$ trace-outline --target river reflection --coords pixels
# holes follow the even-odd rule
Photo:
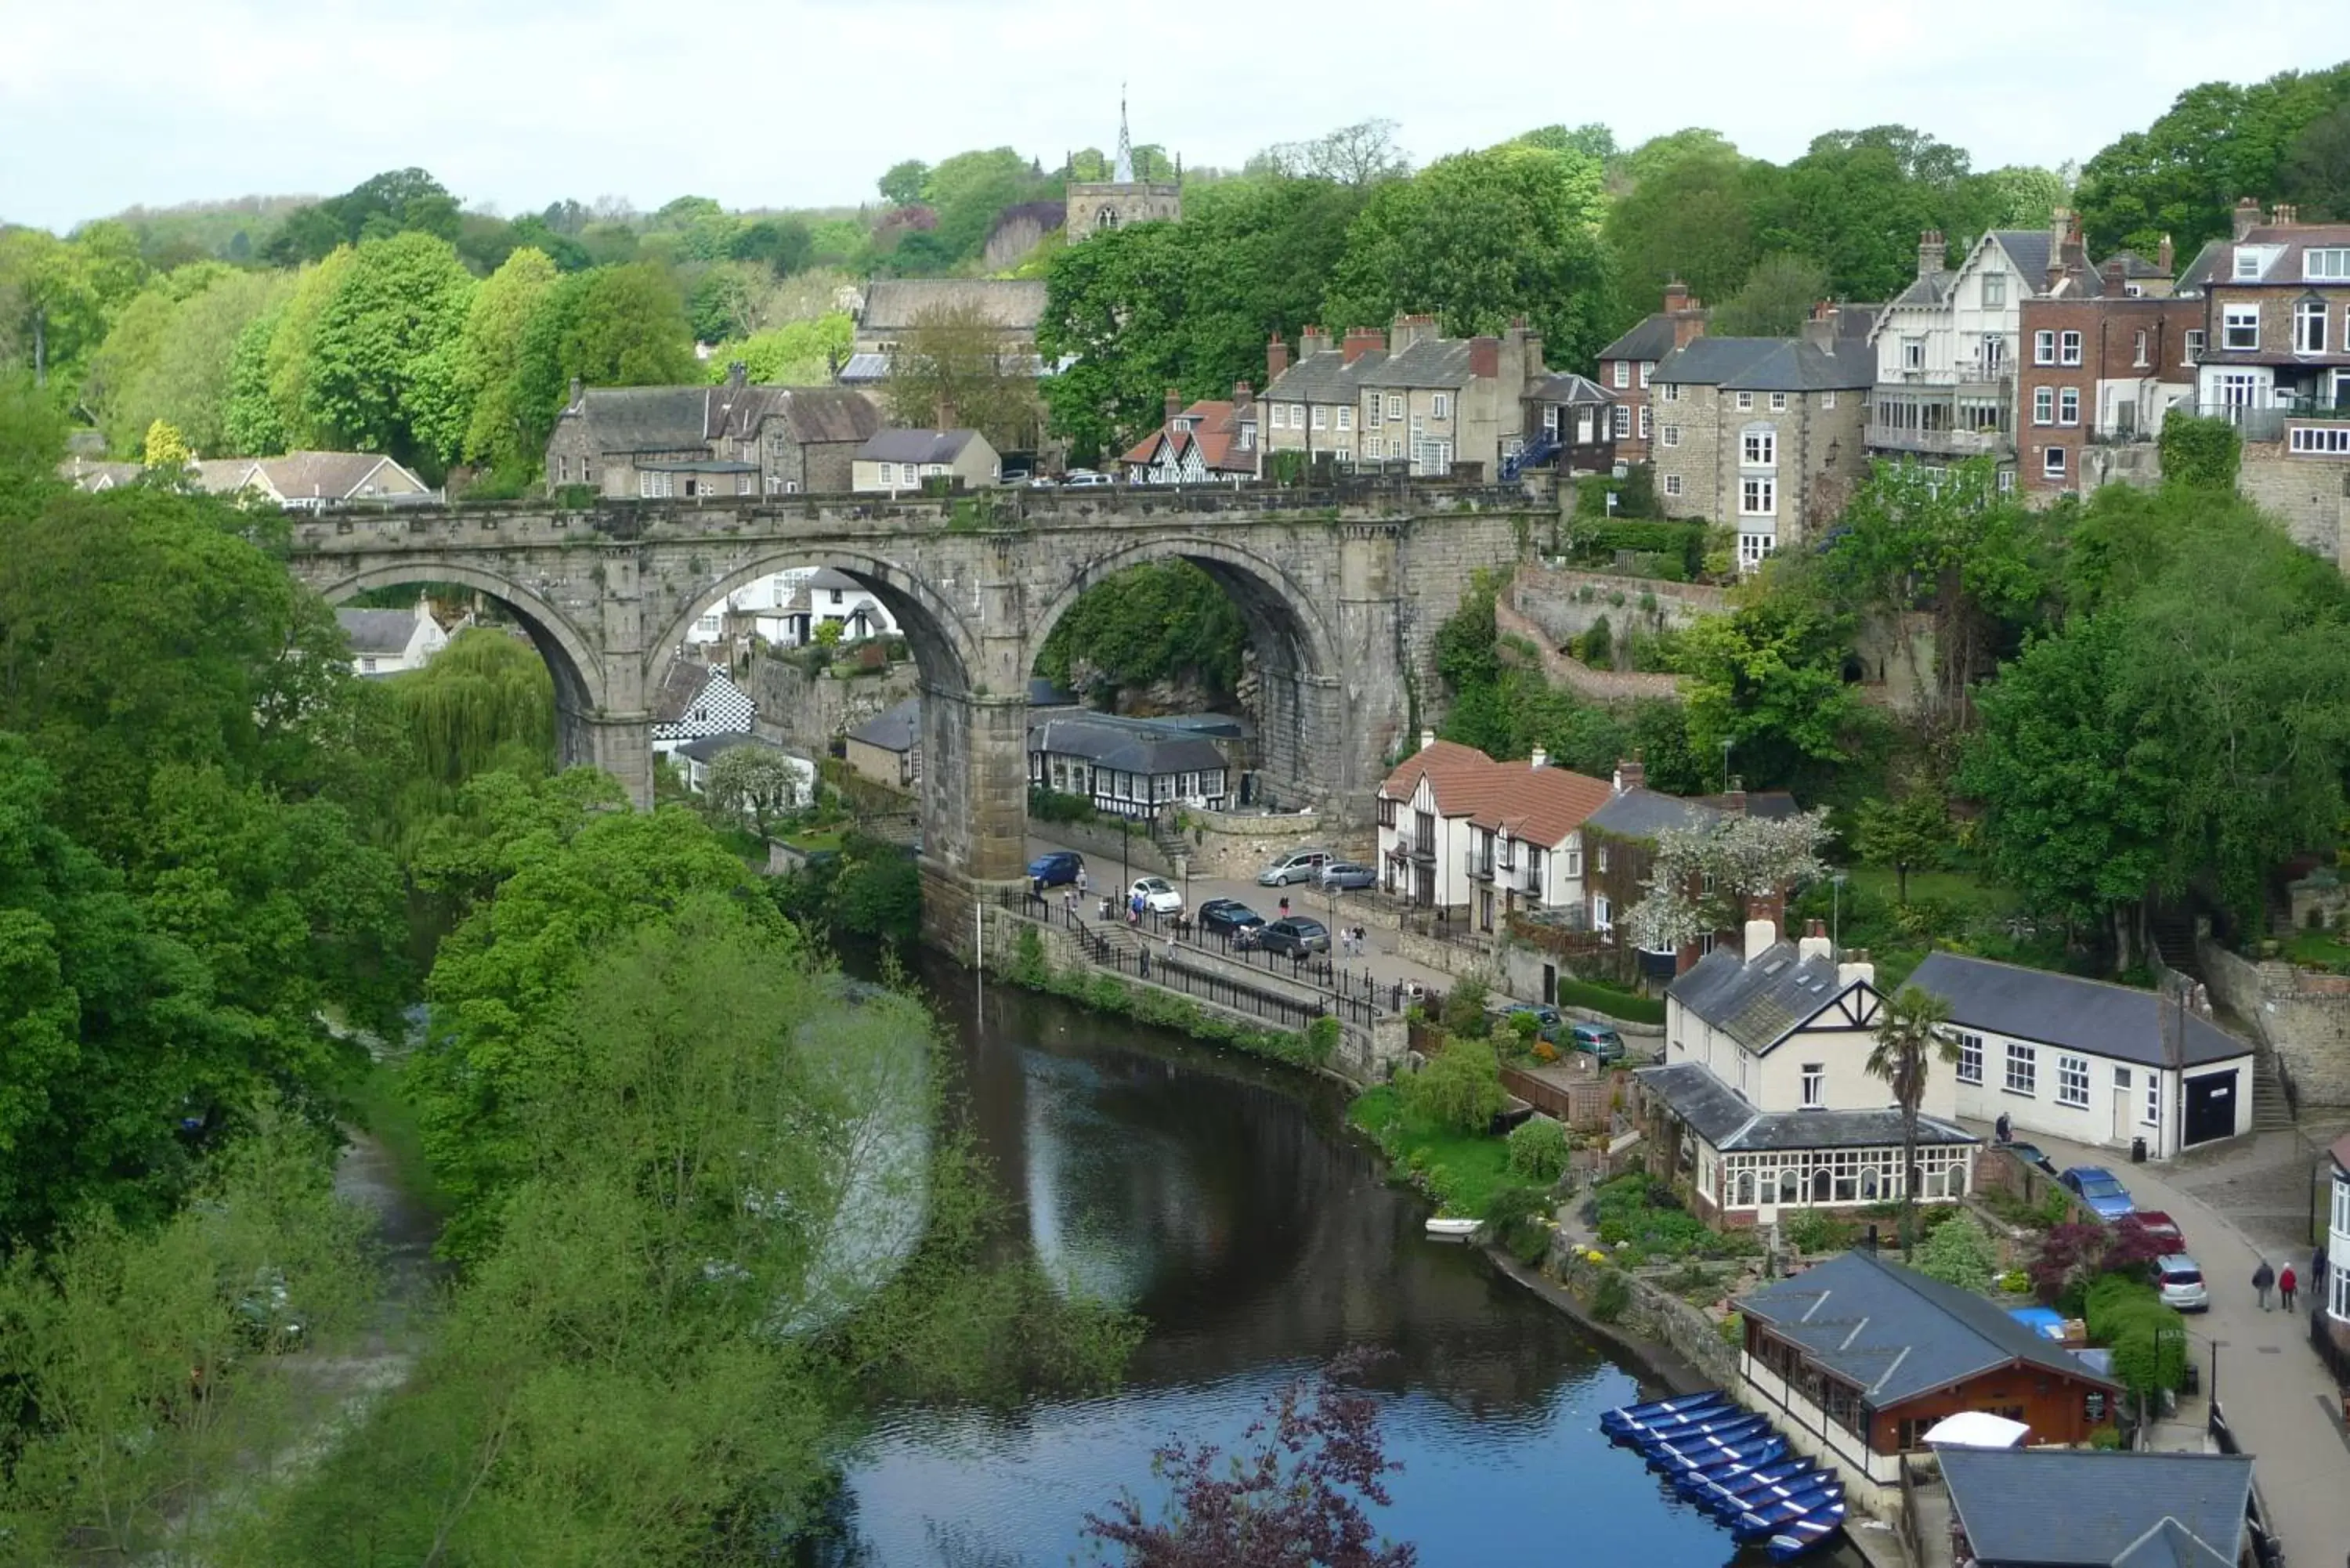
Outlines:
[[[962,972],[941,966],[925,972],[963,1046],[971,1113],[1001,1180],[1045,1266],[1143,1314],[1150,1327],[1120,1393],[1102,1399],[1040,1401],[1010,1415],[920,1407],[890,1414],[848,1476],[847,1561],[869,1568],[1063,1563],[1086,1557],[1081,1521],[1126,1487],[1154,1499],[1149,1453],[1170,1437],[1232,1443],[1282,1382],[1354,1344],[1390,1350],[1383,1423],[1390,1455],[1405,1463],[1378,1527],[1418,1544],[1427,1568],[1540,1562],[1717,1568],[1735,1556],[1728,1536],[1596,1431],[1600,1410],[1644,1396],[1638,1382],[1570,1321],[1492,1270],[1472,1251],[1423,1239],[1424,1203],[1384,1186],[1377,1156],[1344,1134],[1339,1096],[1299,1088],[1295,1079],[1027,993],[986,990],[983,1012]]]

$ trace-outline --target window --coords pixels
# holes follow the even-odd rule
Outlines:
[[[2149,337],[2146,330],[2140,329],[2135,334],[2135,343],[2134,364],[2138,367],[2147,367],[2150,362],[2148,355]]]
[[[1742,570],[1750,571],[1756,569],[1775,549],[1775,535],[1742,532],[1739,535],[1739,560]]]
[[[2304,251],[2303,278],[2308,281],[2350,281],[2350,247],[2314,247]]]
[[[2059,363],[2064,366],[2080,366],[2083,361],[2083,336],[2078,330],[2066,330],[2060,335],[2059,345]]]
[[[2260,403],[2265,384],[2262,375],[2252,372],[2226,372],[2215,378],[2214,385],[2221,406],[2235,408],[2252,408]]]
[[[1834,410],[1837,405],[1837,394],[1835,389],[1824,390],[1820,395],[1820,408],[1824,410]]]
[[[1681,474],[1670,473],[1664,475],[1663,492],[1667,496],[1679,497],[1683,493]]]
[[[1734,400],[1736,409],[1741,411],[1751,411],[1754,406],[1752,391],[1741,390],[1736,393]]]
[[[2162,1078],[2160,1072],[2150,1071],[2147,1077],[2143,1121],[2146,1126],[2159,1127],[2161,1120]]]
[[[1783,391],[1774,391],[1770,394],[1770,408],[1774,411],[1784,411],[1788,406],[1788,395]]]
[[[666,497],[671,495],[673,476],[667,472],[644,471],[639,472],[639,496],[645,498]],[[883,483],[888,483],[887,466],[884,464]]]
[[[1378,799],[1378,826],[1388,827],[1396,826],[1397,820],[1397,800],[1383,794]]]
[[[1609,847],[1604,844],[1596,847],[1596,869],[1602,874],[1607,873],[1609,867]]]
[[[2240,247],[2234,254],[2233,277],[2239,280],[2257,280],[2262,274],[2263,257],[2258,250]]]
[[[2052,445],[2046,449],[2043,454],[2043,477],[2050,480],[2064,480],[2068,474],[2068,450],[2062,446]]]
[[[2055,364],[2055,348],[2056,334],[2052,330],[2037,330],[2033,336],[2033,361],[2035,365],[2047,366]]]
[[[2085,1108],[2089,1106],[2090,1073],[2087,1058],[2068,1054],[2059,1054],[2057,1068],[2056,1101],[2061,1106]]]
[[[1291,417],[1290,423],[1293,429],[1305,430],[1306,422],[1306,410],[1305,405],[1290,405]]]
[[[1801,1071],[1801,1107],[1805,1108],[1824,1108],[1825,1071],[1825,1063],[1804,1063]]]
[[[1956,1036],[1959,1053],[1956,1064],[1956,1078],[1960,1083],[1981,1085],[1982,1081],[1983,1055],[1983,1043],[1981,1035],[1968,1033],[1959,1033]]]
[[[2190,367],[2196,364],[2204,351],[2206,341],[2206,331],[2199,328],[2184,329],[2182,336],[2183,349],[2181,364]]]
[[[1563,875],[1569,879],[1578,878],[1583,875],[1582,852],[1579,847],[1569,847],[1564,853],[1564,865]]]
[[[1751,476],[1741,481],[1741,514],[1745,515],[1775,515],[1775,479]]]
[[[2293,351],[2298,354],[2314,355],[2325,353],[2327,341],[2327,306],[2322,300],[2309,299],[2296,303],[2293,318]]]
[[[1276,403],[1271,406],[1270,429],[1285,429],[1288,425],[1288,405]]]
[[[1631,362],[1623,360],[1612,361],[1612,385],[1617,389],[1627,389],[1631,384]]]
[[[1680,441],[1680,427],[1676,424],[1666,424],[1661,426],[1659,438],[1663,448],[1678,448]]]
[[[1900,341],[1901,368],[1907,371],[1923,370],[1925,363],[1925,340],[1923,337],[1906,337]]]
[[[1645,389],[1650,386],[1653,372],[1656,368],[1656,361],[1642,361],[1639,367],[1638,379],[1639,386]]]
[[[1311,408],[1310,416],[1310,428],[1316,431],[1327,429],[1329,410],[1324,406],[1315,405]]]
[[[1451,400],[1447,393],[1439,392],[1432,395],[1430,411],[1432,418],[1441,420],[1450,418],[1451,410]]]
[[[569,459],[567,455],[557,455],[557,483],[567,483],[569,478]]]
[[[1770,430],[1745,431],[1742,441],[1742,462],[1746,466],[1775,467],[1775,432]]]
[[[2012,469],[2002,468],[1998,472],[1996,486],[1997,492],[2003,494],[2011,493],[2015,489],[2016,472]]]
[[[1367,459],[1378,460],[1383,457],[1383,438],[1377,435],[1368,435],[1365,441],[1365,455]]]
[[[2223,306],[2223,348],[2230,351],[2256,351],[2260,347],[2260,320],[2258,305],[2230,305]]]
[[[1342,406],[1336,409],[1336,429],[1343,431],[1352,430],[1353,424],[1354,409],[1350,406]]]
[[[2036,1094],[2036,1047],[2010,1041],[2005,1049],[2004,1087],[2007,1092],[2031,1096]]]
[[[1658,392],[1659,400],[1668,402],[1680,401],[1679,384],[1667,383],[1659,388]]]
[[[1614,407],[1612,413],[1612,432],[1616,439],[1629,439],[1632,433],[1631,410],[1628,406],[1619,404]]]
[[[1644,403],[1638,409],[1639,437],[1644,440],[1648,439],[1650,433],[1651,417],[1651,408]]]
[[[2350,455],[2350,426],[2333,425],[2323,427],[2293,427],[2287,430],[2288,451],[2293,454],[2336,456]]]
[[[581,460],[581,483],[595,483],[595,476],[592,459],[583,456]]]
[[[1612,910],[1609,898],[1604,895],[1594,895],[1592,901],[1592,922],[1595,929],[1601,932],[1612,931]]]
[[[1366,399],[1365,410],[1365,424],[1369,428],[1379,428],[1382,423],[1382,400],[1378,395],[1374,394]]]
[[[2007,292],[2007,278],[2005,274],[1999,272],[1985,272],[1981,280],[1983,304],[1987,306],[2002,306],[2006,303]]]
[[[2066,387],[2060,389],[2058,396],[2058,422],[2063,425],[2074,426],[2080,422],[2080,389],[2074,387]]]
[[[1390,421],[1400,421],[1404,417],[1404,400],[1401,394],[1389,394],[1387,399],[1386,415]]]
[[[362,657],[359,661],[361,673],[372,673],[377,671],[378,666],[378,659],[373,657]]]
[[[2053,424],[2054,417],[2054,389],[2043,386],[2033,389],[2033,423],[2044,426]]]

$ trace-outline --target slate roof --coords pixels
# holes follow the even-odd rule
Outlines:
[[[1669,829],[1702,829],[1720,820],[1724,813],[1717,806],[1650,790],[1644,786],[1623,790],[1590,815],[1586,826],[1615,836],[1631,840],[1653,840]]]
[[[364,609],[344,608],[336,610],[337,621],[349,639],[355,654],[376,656],[403,654],[419,628],[418,615],[414,609]]]
[[[1697,1016],[1758,1054],[1767,1052],[1845,990],[1835,961],[1827,957],[1800,958],[1797,944],[1782,939],[1751,961],[1725,947],[1718,947],[1669,983],[1668,995]]]
[[[672,662],[650,706],[654,722],[673,724],[681,722],[705,690],[722,673],[711,666],[681,658]]]
[[[1470,369],[1470,340],[1461,338],[1426,337],[1416,340],[1400,351],[1390,350],[1372,364],[1368,353],[1358,359],[1355,368],[1357,385],[1395,388],[1459,388],[1472,379]]]
[[[1387,349],[1367,349],[1351,366],[1346,362],[1342,349],[1331,348],[1301,357],[1270,382],[1260,398],[1268,402],[1347,403],[1356,401],[1363,375],[1387,358]]]
[[[745,732],[727,732],[697,738],[675,746],[673,754],[705,762],[711,761],[723,753],[739,746],[754,745],[785,753],[786,749],[775,742]]]
[[[1856,345],[1833,355],[1801,338],[1700,337],[1663,358],[1653,376],[1654,382],[1713,385],[1732,390],[1813,391],[1865,388],[1875,384],[1876,361]]]
[[[844,591],[872,592],[867,585],[844,571],[827,566],[813,568],[805,578],[802,587],[807,589],[838,589]]]
[[[772,416],[780,416],[795,440],[803,444],[824,444],[868,441],[880,428],[880,412],[868,397],[842,387],[784,389],[777,396]]]
[[[1956,270],[1943,268],[1918,275],[1888,302],[1889,306],[1937,306],[1947,299],[1957,276]]]
[[[1608,783],[1559,767],[1534,768],[1529,762],[1498,762],[1478,749],[1440,740],[1403,759],[1382,784],[1380,794],[1398,800],[1410,799],[1423,775],[1430,778],[1441,816],[1465,816],[1477,826],[1507,831],[1515,838],[1546,846],[1559,844],[1611,798]]]
[[[707,446],[714,388],[705,387],[588,388],[565,416],[576,416],[587,425],[591,441],[601,452],[675,452]]]
[[[1865,1251],[1851,1251],[1753,1292],[1737,1302],[1738,1311],[1805,1349],[1811,1361],[1861,1387],[1863,1407],[1877,1411],[2019,1361],[2118,1392],[2117,1386],[1987,1300]]]
[[[2254,1457],[2196,1452],[2132,1452],[2045,1449],[1998,1449],[1944,1448],[1938,1450],[1952,1508],[1983,1568],[2147,1568],[2193,1564],[2197,1568],[2232,1568],[2241,1552]]]
[[[1577,374],[1565,373],[1553,376],[1530,389],[1526,396],[1532,400],[1547,403],[1568,404],[1611,404],[1617,400],[1613,394],[1592,380]]]
[[[2132,279],[2160,278],[2169,275],[2156,263],[2147,260],[2133,251],[2126,249],[2112,254],[2107,259],[2108,263],[2117,261],[2123,264],[2125,277]]]
[[[1898,1108],[1762,1112],[1701,1063],[1686,1061],[1635,1070],[1635,1076],[1710,1145],[1722,1152],[1756,1152],[1844,1147],[1884,1147],[1899,1146],[1903,1136]],[[1981,1140],[1959,1127],[1932,1117],[1920,1116],[1918,1128],[1920,1146],[1976,1144]]]
[[[921,706],[920,698],[906,699],[847,732],[849,738],[889,752],[903,753],[912,750],[919,737]]]
[[[2167,1064],[2168,1045],[2178,1037],[2180,1012],[2176,1003],[2151,992],[2113,983],[1945,952],[1933,952],[1913,971],[1908,981],[1947,1000],[1952,1024],[2156,1067]],[[2254,1047],[2191,1012],[2185,1012],[2183,1064],[2195,1066],[2251,1054]]]
[[[918,279],[873,279],[868,284],[857,327],[863,333],[901,332],[915,327],[922,314],[942,308],[975,307],[987,321],[1002,330],[1033,334],[1046,307],[1046,284],[1042,280],[921,278]]]
[[[856,460],[933,464],[951,464],[980,434],[972,429],[937,431],[892,428],[877,431],[855,453]]]
[[[1619,359],[1654,361],[1660,360],[1674,349],[1674,323],[1669,314],[1652,313],[1613,342],[1599,350],[1596,358],[1602,362]]]
[[[1107,722],[1102,715],[1052,716],[1028,725],[1028,751],[1084,758],[1097,766],[1142,776],[1153,776],[1228,767],[1224,754],[1211,741],[1176,730],[1156,731],[1142,725]]]
[[[380,454],[303,451],[252,461],[280,495],[288,500],[307,498],[347,499],[358,493],[412,493],[427,489],[413,474]],[[384,484],[380,470],[392,470],[390,485]]]

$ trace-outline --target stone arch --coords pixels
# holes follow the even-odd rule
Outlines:
[[[1347,699],[1339,639],[1317,593],[1273,559],[1228,541],[1196,534],[1163,534],[1128,543],[1117,542],[1076,568],[1029,618],[1021,672],[1030,670],[1054,628],[1085,593],[1127,568],[1170,559],[1185,560],[1201,568],[1231,596],[1249,629],[1260,687],[1259,742],[1262,775],[1279,799],[1295,804],[1365,785],[1347,762],[1357,750],[1347,734]]]
[[[373,588],[407,584],[446,582],[473,588],[501,604],[515,616],[548,667],[555,684],[562,763],[609,763],[596,746],[589,724],[606,706],[607,681],[603,659],[588,639],[561,608],[508,577],[451,559],[422,556],[394,564],[369,566],[321,589],[321,597],[333,606]]]

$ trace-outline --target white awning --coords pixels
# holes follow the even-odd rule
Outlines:
[[[1928,1444],[1991,1449],[2009,1449],[2020,1446],[2031,1429],[2026,1424],[1982,1411],[1964,1411],[1942,1419],[1926,1432],[1923,1438]]]

